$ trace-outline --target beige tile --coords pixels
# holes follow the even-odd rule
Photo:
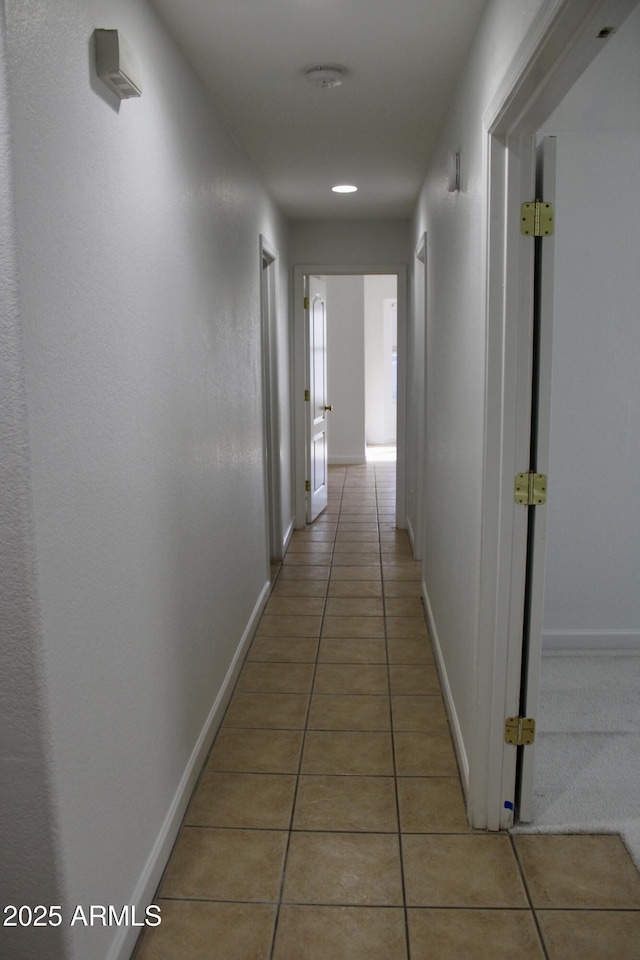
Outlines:
[[[300,944],[304,944],[304,960],[328,960],[341,957],[350,960],[407,960],[405,933],[404,911],[400,908],[342,907],[283,905],[281,909],[273,956],[273,960],[301,960]],[[348,954],[344,953],[347,944]]]
[[[245,730],[231,728],[221,728],[207,764],[207,770],[218,771],[266,773],[297,773],[302,745],[303,735],[301,731]]]
[[[381,598],[329,598],[326,604],[325,615],[328,617],[383,617],[383,604]]]
[[[536,912],[550,960],[637,960],[640,956],[640,912],[596,911],[549,911],[544,910]]]
[[[352,551],[348,552],[336,552],[332,560],[333,566],[352,566],[378,564],[380,563],[380,555],[376,544],[365,545],[366,548],[356,552]]]
[[[321,637],[363,638],[374,639],[384,639],[385,633],[384,618],[377,616],[366,617],[354,616],[325,616],[322,626]]]
[[[350,580],[346,581],[334,580],[329,580],[328,594],[329,598],[377,598],[382,597],[382,586],[380,581],[362,581]]]
[[[337,542],[334,549],[334,562],[342,562],[336,558],[352,553],[364,557],[374,555],[379,567],[379,560],[380,554],[378,545],[372,542],[356,542],[352,541],[347,543]],[[361,559],[357,562],[361,564],[368,561]]]
[[[387,636],[392,639],[427,638],[427,629],[424,617],[394,617],[387,615],[386,619],[387,631]]]
[[[185,821],[189,825],[204,826],[286,830],[290,826],[296,783],[296,776],[282,775],[235,773],[220,773],[208,771],[204,773],[192,800]]]
[[[350,904],[399,906],[403,903],[402,885],[398,837],[384,834],[340,833],[295,833],[291,835],[283,893],[283,902],[297,903]]]
[[[278,580],[272,590],[271,597],[323,597],[327,594],[328,580],[304,580],[300,581],[292,580]]]
[[[311,700],[311,704],[308,722],[308,729],[367,731],[381,731],[390,730],[390,711],[389,700],[387,696],[314,695]]]
[[[422,663],[434,664],[433,656],[431,648],[427,640],[423,638],[421,639],[390,639],[387,644],[390,663],[417,664]]]
[[[314,663],[317,657],[318,643],[317,639],[257,637],[253,642],[247,655],[247,661],[291,663]]]
[[[244,693],[236,691],[225,715],[223,725],[225,727],[270,728],[279,729],[304,729],[309,701],[309,696],[305,694],[257,693]]]
[[[532,914],[527,910],[467,910],[409,909],[408,914],[409,938],[411,955],[419,960],[432,956],[438,960],[517,960],[545,960]],[[432,952],[437,943],[437,953]]]
[[[412,617],[424,619],[424,611],[421,599],[416,597],[412,598],[394,599],[390,597],[385,604],[385,611],[388,617]]]
[[[462,791],[458,778],[418,777],[398,777],[397,784],[401,831],[408,833],[465,833],[470,831],[466,816]]]
[[[278,584],[284,581],[315,580],[328,580],[330,569],[330,565],[313,565],[301,564],[299,565],[283,565],[278,576]]]
[[[242,669],[237,684],[237,692],[306,693],[310,690],[313,678],[314,667],[313,663],[277,663],[246,661]]]
[[[298,830],[390,832],[397,833],[398,823],[394,780],[390,777],[304,776],[299,780],[293,824],[293,829]]]
[[[388,694],[388,683],[387,666],[375,664],[356,665],[343,664],[324,664],[317,665],[313,690],[314,694],[322,693],[345,694]]]
[[[325,602],[323,598],[309,598],[273,597],[268,601],[265,611],[265,615],[284,616],[322,616]]]
[[[407,902],[408,906],[459,907],[524,908],[528,905],[524,889],[508,837],[501,835],[448,835],[402,834],[403,857]]]
[[[320,556],[325,555],[328,559],[324,562],[329,563],[333,550],[333,544],[325,542],[316,542],[308,540],[292,540],[288,546],[286,556],[295,554],[308,555],[314,554]]]
[[[441,697],[437,696],[393,696],[391,700],[394,731],[399,732],[426,732],[431,731],[448,732],[448,727],[445,709]]]
[[[394,581],[386,580],[384,584],[384,595],[386,599],[391,598],[415,598],[421,596],[421,583],[418,581]]]
[[[333,565],[331,572],[331,581],[367,580],[379,581],[381,578],[380,566],[375,564],[363,564],[355,566],[349,566]]]
[[[393,664],[389,666],[391,694],[396,695],[435,695],[440,694],[440,686],[435,666],[421,664],[415,665]]]
[[[421,581],[421,568],[420,564],[416,562],[398,563],[387,563],[383,561],[382,566],[382,572],[383,578],[386,582],[393,581]]]
[[[398,776],[413,776],[456,777],[458,773],[455,757],[449,734],[437,732],[395,732],[394,736],[396,771]]]
[[[272,637],[283,638],[290,637],[311,638],[319,636],[322,616],[272,616],[264,615],[261,619],[256,632],[256,637]]]
[[[301,770],[302,774],[385,776],[393,776],[393,760],[391,735],[387,732],[319,731],[309,730],[306,736],[304,747]]]
[[[335,531],[337,527],[337,523],[328,523],[315,526],[309,526],[303,530],[296,530],[292,537],[292,542],[331,542],[335,536]]]
[[[377,533],[378,531],[378,523],[374,520],[356,520],[352,518],[348,519],[343,519],[341,518],[338,525],[338,533],[357,532],[361,532],[361,531]]]
[[[320,643],[318,662],[337,663],[386,663],[387,659],[385,643],[383,639],[323,639]]]
[[[274,901],[278,899],[288,835],[286,831],[237,830],[196,827],[184,827],[172,855],[160,889],[160,896],[169,898],[256,901]]]
[[[640,909],[640,877],[620,837],[613,835],[518,835],[513,838],[534,907],[545,908]]]
[[[177,901],[159,899],[157,902],[161,909],[162,923],[154,928],[145,929],[135,960],[248,960],[269,960],[277,906],[269,904]]]
[[[294,551],[286,555],[283,560],[283,566],[285,569],[293,566],[325,566],[331,563],[331,557],[332,551],[326,548],[322,553],[310,551],[298,552]],[[328,547],[325,543],[323,546]]]
[[[378,543],[379,539],[379,535],[377,529],[370,531],[348,531],[344,532],[338,531],[336,535],[336,543],[362,542],[371,543]]]

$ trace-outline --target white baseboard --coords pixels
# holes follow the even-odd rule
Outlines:
[[[429,634],[432,641],[441,686],[449,719],[463,787],[465,795],[468,796],[469,780],[469,763],[455,706],[449,682],[445,663],[432,610],[430,603],[426,586],[423,579],[421,585]]]
[[[282,545],[282,556],[284,557],[286,553],[292,537],[294,530],[294,522],[293,517],[289,523],[284,535]]]
[[[246,653],[255,633],[271,589],[271,582],[266,582],[261,591],[249,621],[232,660],[223,683],[217,695],[190,757],[151,853],[128,903],[136,906],[136,915],[145,917],[145,908],[152,903],[199,775],[221,723],[232,693]],[[120,927],[117,932],[106,960],[129,960],[142,928],[130,927]]]
[[[635,651],[640,652],[640,631],[636,630],[557,630],[553,631],[543,631],[542,640],[542,652],[571,651],[616,652],[620,651],[631,652]]]

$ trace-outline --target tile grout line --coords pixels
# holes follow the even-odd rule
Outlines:
[[[508,837],[512,852],[516,862],[518,870],[529,906],[529,910],[537,933],[545,960],[550,960],[545,941],[538,919],[536,910],[534,907],[526,878],[525,872],[519,857],[513,836],[508,832]]]

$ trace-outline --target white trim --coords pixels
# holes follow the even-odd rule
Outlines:
[[[272,560],[281,560],[282,522],[281,498],[282,494],[280,453],[280,399],[278,386],[280,381],[278,368],[277,277],[278,253],[275,247],[261,234],[259,238],[260,260],[260,295],[263,417],[263,450],[264,494],[267,541],[267,572]]]
[[[449,682],[446,667],[430,602],[425,582],[423,580],[421,585],[429,634],[433,645],[439,678],[449,722],[463,788],[466,796],[469,790],[469,776],[470,770],[468,757],[463,738],[461,726],[456,712],[454,699]]]
[[[231,662],[225,678],[197,740],[179,783],[160,831],[134,890],[127,902],[135,906],[137,915],[144,916],[145,908],[152,903],[177,836],[190,799],[211,746],[220,726],[230,699],[246,653],[256,630],[271,589],[271,584],[268,580],[262,588],[249,621]],[[136,927],[118,928],[106,960],[129,960],[142,929]]]
[[[304,317],[304,278],[309,275],[332,276],[397,275],[398,362],[397,447],[396,480],[396,524],[398,528],[406,528],[406,392],[408,388],[406,362],[406,334],[408,310],[408,264],[387,264],[353,264],[349,265],[321,264],[298,264],[293,266],[292,305],[291,310],[294,346],[293,351],[294,374],[293,381],[294,415],[294,519],[296,528],[304,528],[306,521],[306,501],[304,488],[306,468],[305,457],[306,451],[304,393],[305,388],[306,328]]]
[[[574,629],[572,630],[544,630],[542,636],[542,644],[543,654],[565,652],[612,652],[640,652],[640,629],[622,629],[582,630]]]

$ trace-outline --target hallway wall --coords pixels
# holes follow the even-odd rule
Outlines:
[[[12,553],[0,547],[1,578],[11,589],[1,612],[8,629],[12,722],[24,732],[3,743],[2,773],[9,773],[17,793],[3,797],[18,827],[3,856],[3,870],[16,880],[10,901],[74,904],[149,904],[217,717],[216,708],[235,656],[258,609],[267,580],[261,406],[259,234],[279,251],[280,344],[288,343],[287,229],[242,152],[212,111],[197,80],[146,0],[26,0],[5,6],[15,189],[5,154],[0,157],[4,212],[15,202],[16,226],[0,265],[10,284],[1,302],[9,333],[0,342],[8,369],[9,413],[0,430],[10,470],[0,485],[0,526]],[[137,931],[65,925],[66,949],[54,928],[19,930],[20,954],[62,960],[126,956]],[[143,97],[119,103],[94,76],[92,34],[96,25],[120,28],[142,65]],[[281,428],[284,477],[290,475],[290,422]],[[14,251],[21,299],[15,302]],[[280,384],[289,390],[287,363]]]
[[[462,776],[468,788],[481,792],[486,763],[473,747],[477,730],[476,695],[480,583],[485,373],[485,340],[487,328],[484,293],[483,248],[487,191],[482,118],[543,0],[489,0],[467,60],[467,65],[438,142],[419,199],[413,223],[412,249],[417,250],[422,235],[427,232],[428,309],[426,388],[425,518],[424,523],[423,575],[432,632],[440,650],[451,702],[454,706]],[[452,193],[447,190],[447,154],[458,149],[461,155],[461,191]],[[420,346],[425,330],[414,330],[412,340]]]

